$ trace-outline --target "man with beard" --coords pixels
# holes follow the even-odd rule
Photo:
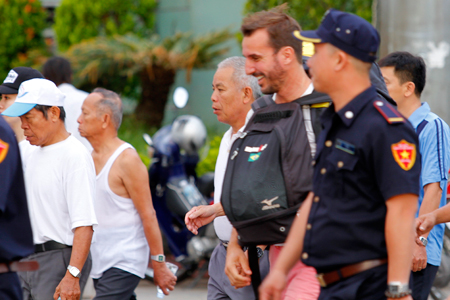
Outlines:
[[[264,94],[273,94],[274,105],[296,101],[300,104],[301,98],[316,93],[313,86],[302,65],[302,46],[292,35],[292,31],[301,29],[298,23],[284,12],[287,6],[283,5],[270,10],[258,12],[244,18],[241,28],[244,38],[242,43],[243,53],[246,59],[246,73],[255,76]],[[299,261],[288,275],[288,285],[283,294],[283,299],[317,299],[319,292],[319,287],[314,269],[309,267]],[[251,272],[247,257],[238,242],[238,232],[233,229],[228,248],[225,272],[234,286],[238,288],[251,284]],[[304,114],[306,128],[308,139],[301,143],[309,143],[311,147],[311,152],[303,155],[313,155],[315,148],[315,136],[313,128],[317,128],[316,124],[318,120],[311,109],[309,118]],[[269,256],[270,264],[274,265],[284,244],[270,245]],[[309,176],[307,171],[305,174],[298,174],[298,176]],[[309,119],[309,126],[306,124]]]
[[[293,225],[280,258],[260,288],[262,300],[278,300],[286,282],[286,275],[291,266],[300,258],[306,264],[315,268],[322,288],[319,299],[411,299],[408,282],[411,265],[414,236],[412,230],[419,192],[420,154],[417,150],[418,140],[413,128],[393,107],[377,95],[375,87],[371,85],[369,73],[372,64],[375,60],[379,42],[378,32],[366,20],[354,15],[330,9],[325,15],[318,31],[292,32],[300,40],[315,43],[315,54],[308,62],[313,83],[317,90],[329,94],[334,103],[321,115],[323,130],[318,138],[313,181],[313,192],[307,197]]]

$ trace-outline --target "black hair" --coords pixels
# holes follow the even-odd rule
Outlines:
[[[378,63],[380,67],[394,67],[394,73],[398,78],[401,84],[410,81],[415,84],[415,93],[419,98],[424,88],[426,81],[426,65],[423,59],[419,56],[415,56],[408,52],[393,52],[380,60]]]
[[[42,72],[46,79],[50,80],[58,86],[63,83],[71,83],[72,75],[72,71],[70,62],[66,59],[62,57],[56,56],[47,60],[43,67]]]
[[[34,108],[39,111],[42,112],[45,118],[48,119],[48,110],[53,106],[41,105],[36,105]],[[65,107],[60,106],[56,106],[60,109],[60,112],[59,119],[61,119],[64,123],[66,115],[64,108]]]

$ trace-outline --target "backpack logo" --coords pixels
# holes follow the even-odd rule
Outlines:
[[[259,159],[261,154],[261,152],[254,154],[250,154],[249,159],[248,157],[248,162],[253,162]]]
[[[268,144],[264,144],[266,145],[261,145],[258,147],[252,147],[246,146],[244,150],[245,152],[252,153],[256,153],[261,152],[267,148]]]
[[[270,209],[279,208],[280,206],[280,204],[271,204],[280,197],[277,196],[273,198],[268,200],[266,199],[260,202],[263,204],[265,204],[266,205],[262,207],[262,210],[266,210]]]

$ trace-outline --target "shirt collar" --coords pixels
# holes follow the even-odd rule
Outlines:
[[[345,106],[336,113],[348,128],[352,123],[361,110],[366,106],[366,104],[373,100],[377,97],[376,89],[373,85],[358,95]],[[330,116],[334,111],[334,104],[332,104],[323,115],[323,120]]]
[[[415,110],[408,119],[415,129],[422,121],[423,121],[430,112],[431,111],[429,106],[427,102],[423,102],[420,107]]]
[[[310,83],[310,84],[303,94],[302,94],[300,98],[308,95],[313,94],[311,93],[315,90],[314,89],[313,83]],[[276,99],[277,93],[274,93],[272,97],[273,101],[277,100]]]

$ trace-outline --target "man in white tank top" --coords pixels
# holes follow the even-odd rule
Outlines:
[[[164,261],[162,240],[155,212],[153,208],[149,185],[148,173],[138,154],[132,146],[116,137],[122,118],[122,103],[120,97],[114,92],[97,87],[85,100],[82,106],[82,113],[78,119],[80,135],[88,139],[93,148],[92,156],[94,161],[97,177],[95,208],[99,223],[95,235],[95,241],[91,248],[93,264],[91,274],[94,279],[94,285],[96,292],[96,300],[104,299],[113,300],[130,299],[141,278],[144,278],[150,251],[154,273],[155,284],[159,285],[167,296],[176,284],[176,277],[168,269]]]

